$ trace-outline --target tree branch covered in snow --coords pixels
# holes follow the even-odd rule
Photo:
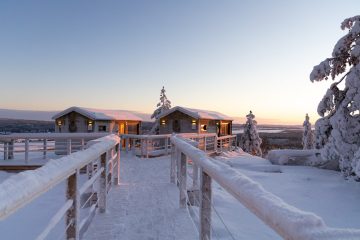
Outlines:
[[[316,148],[322,148],[322,158],[330,160],[337,160],[341,170],[346,177],[353,176],[360,177],[359,164],[360,158],[359,148],[360,150],[360,117],[359,113],[360,107],[360,67],[359,63],[360,57],[360,15],[345,19],[341,24],[341,29],[348,29],[347,34],[338,40],[334,48],[332,54],[332,58],[328,58],[315,67],[310,75],[310,81],[321,81],[330,77],[334,80],[338,77],[342,76],[340,80],[332,84],[321,101],[318,106],[318,113],[322,118],[317,121],[315,125],[316,139]],[[346,80],[343,89],[339,89],[339,82]]]
[[[160,122],[159,116],[164,112],[170,109],[171,107],[171,101],[167,99],[167,97],[165,93],[166,91],[163,86],[162,90],[161,88],[160,97],[160,101],[157,105],[157,107],[151,116],[151,119],[155,118],[155,122],[150,132],[152,134],[158,134],[159,132]]]
[[[246,114],[247,121],[244,126],[244,132],[240,140],[240,146],[244,151],[258,156],[262,156],[262,152],[260,146],[262,142],[262,140],[259,136],[256,125],[257,125],[257,122],[253,119],[255,119],[255,115],[254,115],[251,110],[250,112],[247,116]]]

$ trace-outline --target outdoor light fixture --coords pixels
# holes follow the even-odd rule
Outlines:
[[[165,123],[165,120],[161,120],[161,125],[165,125],[166,121]]]
[[[62,126],[62,121],[60,120],[58,120],[57,123],[58,126]]]
[[[196,120],[192,120],[192,125],[196,125]]]

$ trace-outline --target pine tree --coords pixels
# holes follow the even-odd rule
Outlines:
[[[304,123],[303,124],[303,128],[304,126],[302,141],[303,149],[312,149],[314,144],[313,138],[313,134],[311,128],[311,124],[309,120],[310,119],[308,115],[309,114],[306,114]]]
[[[244,132],[240,140],[240,146],[244,151],[254,155],[261,156],[262,156],[262,152],[260,146],[262,142],[262,140],[259,136],[256,125],[257,125],[257,123],[255,119],[255,115],[250,110],[250,114],[246,115],[247,120],[244,126]]]
[[[360,15],[343,20],[341,27],[343,29],[348,29],[347,34],[338,41],[333,50],[332,57],[326,59],[314,68],[310,75],[311,82],[326,80],[330,77],[334,80],[338,77],[342,77],[337,81],[332,84],[319,104],[318,108],[318,112],[321,117],[315,124],[316,132],[316,148],[322,148],[321,152],[323,159],[332,160],[338,160],[339,166],[345,177],[353,175],[360,177],[360,116],[359,114],[360,106]],[[340,83],[344,80],[344,87],[340,88]]]
[[[160,93],[160,101],[157,105],[157,107],[156,109],[151,116],[151,120],[155,118],[155,122],[150,132],[150,133],[155,134],[159,134],[160,121],[159,116],[164,112],[170,109],[171,107],[171,101],[167,99],[167,97],[165,93],[166,91],[163,86]]]

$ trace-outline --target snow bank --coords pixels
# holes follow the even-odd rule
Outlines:
[[[306,150],[281,149],[283,150],[271,150],[266,157],[272,163],[278,165],[295,165],[312,166],[327,169],[334,170],[338,170],[338,163],[333,161],[324,160],[321,156],[321,150],[316,149]]]
[[[223,162],[234,168],[238,169],[254,171],[255,172],[262,172],[281,173],[282,171],[280,166],[278,165],[273,165],[269,160],[259,157],[251,155],[247,153],[240,149],[237,149],[237,150],[229,152],[224,152],[220,155],[215,157],[215,159]]]
[[[73,174],[76,170],[97,159],[98,159],[101,154],[111,149],[115,144],[119,143],[119,137],[114,135],[111,135],[98,139],[98,143],[93,145],[84,151],[77,152],[59,159],[51,160],[41,168],[35,170],[22,172],[8,178],[0,184],[0,219],[4,219],[20,208],[24,206],[59,183],[63,181],[69,176]]]
[[[351,239],[360,238],[360,230],[350,229],[332,229],[327,227],[322,218],[312,213],[300,210],[286,203],[278,197],[267,191],[259,184],[227,165],[209,158],[205,153],[188,144],[179,137],[174,136],[170,138],[173,144],[190,158],[218,183],[253,213],[285,239]]]

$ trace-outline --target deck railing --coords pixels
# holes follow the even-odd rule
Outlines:
[[[0,135],[0,146],[3,145],[0,149],[0,153],[3,153],[3,159],[6,160],[17,158],[24,159],[27,164],[32,157],[29,155],[33,155],[38,159],[47,159],[50,152],[60,155],[67,155],[76,151],[83,150],[88,141],[108,135],[110,133],[15,133],[17,134]]]
[[[48,224],[38,236],[36,239],[45,239],[58,223],[65,217],[66,225],[64,235],[66,235],[66,239],[79,239],[86,230],[95,214],[95,211],[98,207],[100,212],[104,212],[106,208],[107,196],[112,183],[119,184],[120,164],[120,144],[119,137],[114,135],[109,135],[89,142],[84,151],[80,151],[64,157],[50,161],[40,168],[36,170],[23,172],[22,174],[17,174],[10,177],[0,184],[0,221],[11,215],[16,211],[62,182],[66,181],[66,202],[51,219]],[[82,184],[79,183],[80,169],[86,169],[88,180]],[[86,207],[89,209],[86,217],[80,219],[80,209]],[[86,195],[86,199],[81,197]]]
[[[197,197],[200,204],[199,209],[199,235],[201,240],[211,239],[212,233],[211,228],[212,190],[212,181],[215,181],[249,210],[281,236],[285,239],[301,240],[330,239],[360,239],[360,229],[344,229],[330,228],[324,223],[323,219],[312,213],[300,210],[286,203],[281,199],[271,193],[266,191],[262,186],[225,164],[208,157],[208,155],[195,147],[180,136],[171,136],[171,142],[172,148],[170,178],[171,183],[178,183],[180,198],[180,207],[184,208],[189,204],[188,199]],[[190,158],[193,164],[193,183],[192,190],[198,186],[199,194],[190,196],[187,187],[187,163]]]
[[[132,152],[139,156],[144,157],[164,155],[170,154],[171,148],[170,139],[172,135],[171,134],[155,135],[142,135],[126,134],[122,134],[121,137],[123,142],[122,147],[127,153]],[[196,134],[198,133],[182,133],[177,135],[197,142],[198,142],[198,147],[202,150],[208,154],[217,153],[225,151],[233,150],[236,146],[236,135],[231,135],[219,137],[214,133]]]

